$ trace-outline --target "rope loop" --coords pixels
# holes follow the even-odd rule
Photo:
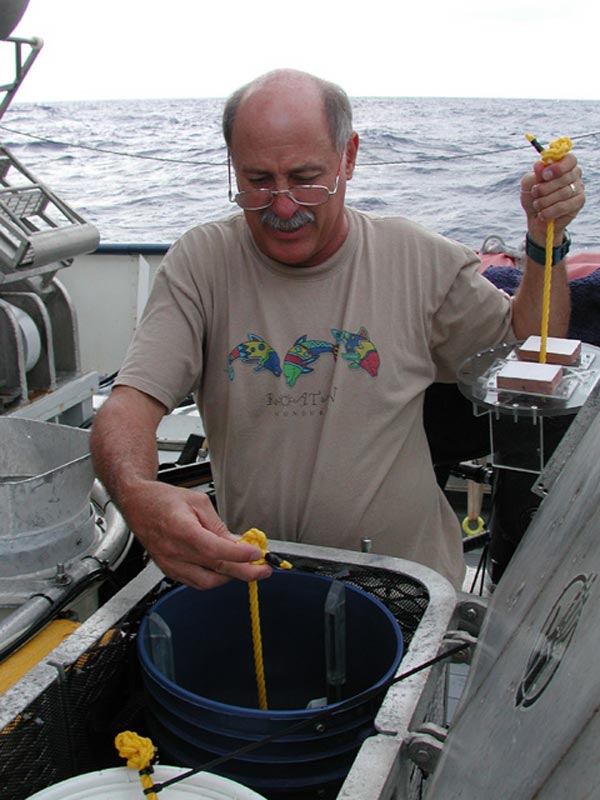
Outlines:
[[[463,519],[462,526],[463,532],[468,536],[475,535],[483,532],[485,526],[483,518],[479,516],[475,519],[472,519],[467,516]],[[471,525],[474,523],[476,527],[472,529]]]

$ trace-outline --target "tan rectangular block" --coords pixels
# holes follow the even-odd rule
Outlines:
[[[551,364],[559,364],[567,366],[577,363],[581,350],[581,341],[579,340],[555,337],[547,337],[546,348],[546,363]],[[517,356],[520,360],[533,361],[539,361],[541,346],[541,336],[530,336],[516,351]]]
[[[530,392],[540,394],[552,394],[561,381],[563,371],[561,365],[532,363],[517,361],[508,361],[497,374],[496,379],[497,388],[520,392]]]

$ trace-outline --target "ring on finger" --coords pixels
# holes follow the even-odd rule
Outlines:
[[[569,186],[573,195],[574,194],[576,193],[576,188],[574,183],[570,183]]]

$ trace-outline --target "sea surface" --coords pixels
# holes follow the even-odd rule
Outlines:
[[[378,215],[404,215],[477,249],[488,235],[499,235],[511,247],[519,247],[524,233],[524,219],[519,203],[519,180],[538,157],[524,135],[530,131],[544,144],[561,136],[570,136],[585,174],[588,203],[570,228],[574,251],[600,250],[600,101],[410,98],[354,98],[355,126],[361,140],[357,170],[348,188],[347,203]],[[14,102],[0,121],[0,140],[38,178],[88,221],[97,225],[103,242],[170,243],[193,225],[230,214],[236,209],[227,201],[227,169],[220,127],[222,99],[170,99],[134,101],[97,101],[26,104]]]

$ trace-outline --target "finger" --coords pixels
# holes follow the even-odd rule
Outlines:
[[[232,579],[226,575],[222,575],[215,571],[189,562],[179,562],[163,565],[157,562],[162,571],[170,578],[191,587],[202,591],[215,588],[228,582]]]
[[[569,184],[561,187],[548,196],[538,197],[534,198],[532,202],[532,207],[535,214],[543,220],[556,219],[562,216],[570,216],[574,217],[582,207],[585,201],[585,196],[582,184],[579,182]]]
[[[534,164],[534,172],[539,182],[547,182],[559,178],[565,174],[577,168],[577,157],[572,153],[567,153],[561,160],[549,164],[539,161]]]
[[[583,186],[581,179],[581,170],[578,168],[564,173],[552,179],[534,182],[531,188],[531,194],[534,199],[550,198],[556,193],[561,193],[557,199],[565,199],[569,189],[571,194],[576,194],[577,188]]]
[[[571,200],[574,196],[578,194],[579,190],[579,181],[572,181],[566,186],[561,188],[560,192],[561,194],[561,199],[564,199],[566,201]]]
[[[233,564],[248,564],[262,559],[263,555],[262,550],[255,545],[245,542],[240,539],[231,539],[223,537],[217,537],[210,532],[207,532],[207,536],[203,538],[204,554],[208,562],[230,562]]]
[[[172,555],[159,554],[153,559],[167,577],[202,590],[222,585],[232,579],[236,579],[244,581],[262,580],[271,576],[273,570],[268,564],[260,565],[222,561],[216,561],[212,563],[201,563]]]
[[[249,563],[222,562],[217,565],[216,571],[218,575],[241,580],[246,582],[262,580],[270,577],[272,573],[272,567],[267,564],[258,565]]]
[[[194,564],[201,568],[216,572],[229,577],[239,577],[246,580],[252,579],[250,570],[242,569],[251,566],[251,562],[262,559],[262,551],[257,546],[229,538],[230,534],[225,537],[221,537],[203,527],[194,514],[174,519],[167,531],[159,535],[154,531],[152,537],[144,537],[146,546],[151,556],[166,574],[180,580],[179,565],[183,563]],[[266,573],[261,573],[256,577],[259,579],[270,573],[270,567]]]

